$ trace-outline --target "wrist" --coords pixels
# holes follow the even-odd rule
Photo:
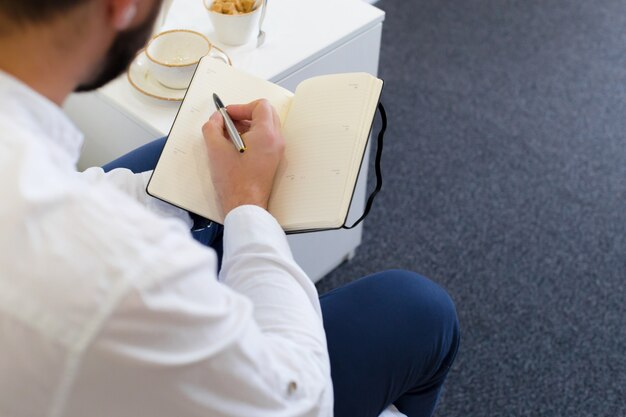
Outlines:
[[[226,198],[222,198],[222,208],[225,215],[227,214],[232,210],[240,206],[249,205],[254,205],[266,210],[268,209],[269,193],[259,189],[254,188],[243,190],[237,193],[232,193]]]
[[[239,207],[244,206],[256,206],[263,209],[267,211],[268,207],[269,206],[265,203],[249,201],[241,201],[243,202],[235,203],[223,206],[223,211],[225,216],[233,210],[234,210]]]

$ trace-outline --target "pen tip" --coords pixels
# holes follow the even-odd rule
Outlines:
[[[223,108],[224,106],[222,102],[219,97],[218,97],[216,93],[213,93],[213,97],[214,103],[215,103],[217,108]]]

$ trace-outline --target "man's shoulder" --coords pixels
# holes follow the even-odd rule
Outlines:
[[[14,153],[12,158],[0,157],[0,197],[3,202],[0,206],[0,306],[0,323],[7,320],[25,325],[31,331],[52,339],[64,346],[73,346],[98,317],[135,288],[149,285],[148,281],[158,281],[174,274],[177,266],[167,259],[176,257],[170,248],[191,246],[189,253],[199,252],[193,243],[187,242],[189,233],[179,221],[161,218],[149,211],[105,181],[87,181],[78,173],[38,156],[44,151],[31,149],[28,145],[19,144],[11,148]],[[206,253],[196,253],[195,258],[206,260]]]

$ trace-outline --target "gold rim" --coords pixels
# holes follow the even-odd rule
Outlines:
[[[143,94],[153,98],[165,101],[182,101],[183,98],[173,98],[156,95],[149,92],[143,89],[133,81],[130,73],[131,71],[130,66],[127,71],[127,79],[132,86],[137,90]],[[145,54],[145,48],[142,48],[136,55],[133,61],[143,53]],[[131,62],[131,67],[133,64]]]
[[[208,48],[207,55],[209,54],[213,46],[212,44],[205,35],[199,32],[191,30],[185,29],[175,29],[161,32],[151,38],[146,48],[144,48],[146,56],[153,62],[160,65],[168,67],[186,67],[190,66],[195,65],[199,62],[199,59],[191,63],[185,64],[170,64],[162,62],[151,56],[148,51],[149,44],[156,39],[161,36],[166,34],[178,32],[182,32],[191,33],[199,36],[206,41]]]
[[[174,101],[179,102],[183,100],[184,96],[180,98],[175,98],[160,96],[149,92],[142,88],[133,81],[130,72],[130,65],[126,73],[128,82],[138,91],[145,95],[159,100],[166,101]],[[213,45],[211,46],[223,53],[226,57],[230,66],[232,66],[232,62],[228,54],[218,47]],[[143,53],[147,55],[145,48],[142,48],[135,56],[133,62]],[[187,91],[186,90],[176,90],[179,91]],[[131,67],[133,64],[131,62]]]

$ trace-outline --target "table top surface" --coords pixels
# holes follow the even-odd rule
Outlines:
[[[384,18],[384,12],[361,0],[268,0],[267,12],[263,28],[266,33],[265,43],[257,49],[254,40],[245,45],[235,47],[224,45],[217,40],[202,0],[175,0],[161,29],[191,29],[206,34],[209,40],[226,52],[232,60],[233,65],[262,78],[276,82],[380,23]],[[167,134],[172,123],[180,103],[163,101],[144,96],[131,86],[124,75],[98,90],[97,94],[112,105],[119,107],[130,116],[141,120],[158,134]]]

